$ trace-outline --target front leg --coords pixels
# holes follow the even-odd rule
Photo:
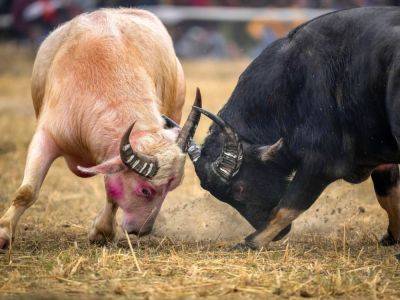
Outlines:
[[[89,241],[92,243],[103,245],[109,242],[113,242],[115,238],[116,234],[116,228],[117,226],[115,217],[118,207],[112,200],[108,198],[104,208],[101,210],[94,220],[91,228],[89,234]]]
[[[247,237],[242,245],[252,249],[256,249],[267,246],[277,235],[294,221],[299,215],[310,207],[320,195],[323,191],[332,181],[325,176],[321,175],[316,175],[301,169],[299,169],[296,173],[295,177],[289,185],[287,190],[276,208],[272,212],[270,216],[266,221],[266,225]]]

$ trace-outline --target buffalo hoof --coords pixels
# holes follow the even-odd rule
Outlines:
[[[392,234],[391,234],[389,230],[382,238],[380,241],[380,245],[383,246],[392,246],[400,243],[400,240],[395,239]]]
[[[8,249],[10,244],[10,240],[8,239],[0,238],[0,253]]]
[[[93,228],[89,234],[89,242],[96,245],[103,246],[108,244],[114,242],[115,236],[115,234],[111,233],[106,233],[103,231],[98,230],[95,228]]]

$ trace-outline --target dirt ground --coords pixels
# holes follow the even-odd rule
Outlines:
[[[266,299],[282,297],[308,297],[329,298],[333,297],[400,298],[400,266],[394,255],[400,251],[400,247],[381,248],[376,241],[384,234],[388,218],[376,201],[370,180],[354,186],[341,182],[334,183],[327,189],[314,206],[297,220],[291,234],[286,238],[261,251],[233,252],[228,248],[253,230],[232,208],[219,202],[200,188],[191,163],[187,162],[184,183],[169,195],[158,218],[153,235],[139,240],[132,236],[132,250],[126,240],[103,248],[89,244],[87,240],[88,227],[105,200],[101,178],[81,179],[69,172],[64,161],[60,159],[52,166],[43,186],[39,200],[23,217],[11,253],[0,254],[0,298],[12,299],[129,298],[163,299],[168,298],[190,299],[200,297],[212,299]],[[35,127],[35,121],[30,98],[30,76],[33,54],[24,49],[9,45],[0,45],[0,213],[5,211],[22,178],[27,148]],[[187,105],[184,111],[186,117],[197,85],[201,88],[205,107],[216,113],[231,93],[238,77],[248,63],[247,61],[188,61],[183,63],[187,79]],[[204,117],[195,138],[201,143],[209,124]]]

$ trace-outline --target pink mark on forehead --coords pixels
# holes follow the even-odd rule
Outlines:
[[[106,191],[109,198],[116,200],[118,200],[122,198],[124,194],[123,184],[121,178],[117,177],[112,177],[106,181]]]

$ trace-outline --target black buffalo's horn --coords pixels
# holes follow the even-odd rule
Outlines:
[[[188,148],[195,147],[199,148],[192,139],[195,132],[200,119],[201,114],[197,111],[194,107],[202,107],[202,99],[201,94],[199,89],[197,87],[195,100],[191,111],[177,139],[177,144],[184,153],[188,151]],[[190,152],[189,155],[192,159]]]
[[[243,157],[243,148],[239,138],[235,131],[220,117],[213,114],[199,107],[193,107],[198,111],[206,116],[216,123],[221,128],[225,138],[223,146],[222,151],[218,157],[212,164],[212,168],[224,181],[228,181],[239,171]]]
[[[146,178],[151,178],[155,176],[159,168],[157,159],[151,156],[146,155],[137,153],[133,150],[129,140],[130,135],[135,124],[135,121],[127,130],[123,136],[121,140],[120,147],[120,156],[122,161],[129,169]]]

